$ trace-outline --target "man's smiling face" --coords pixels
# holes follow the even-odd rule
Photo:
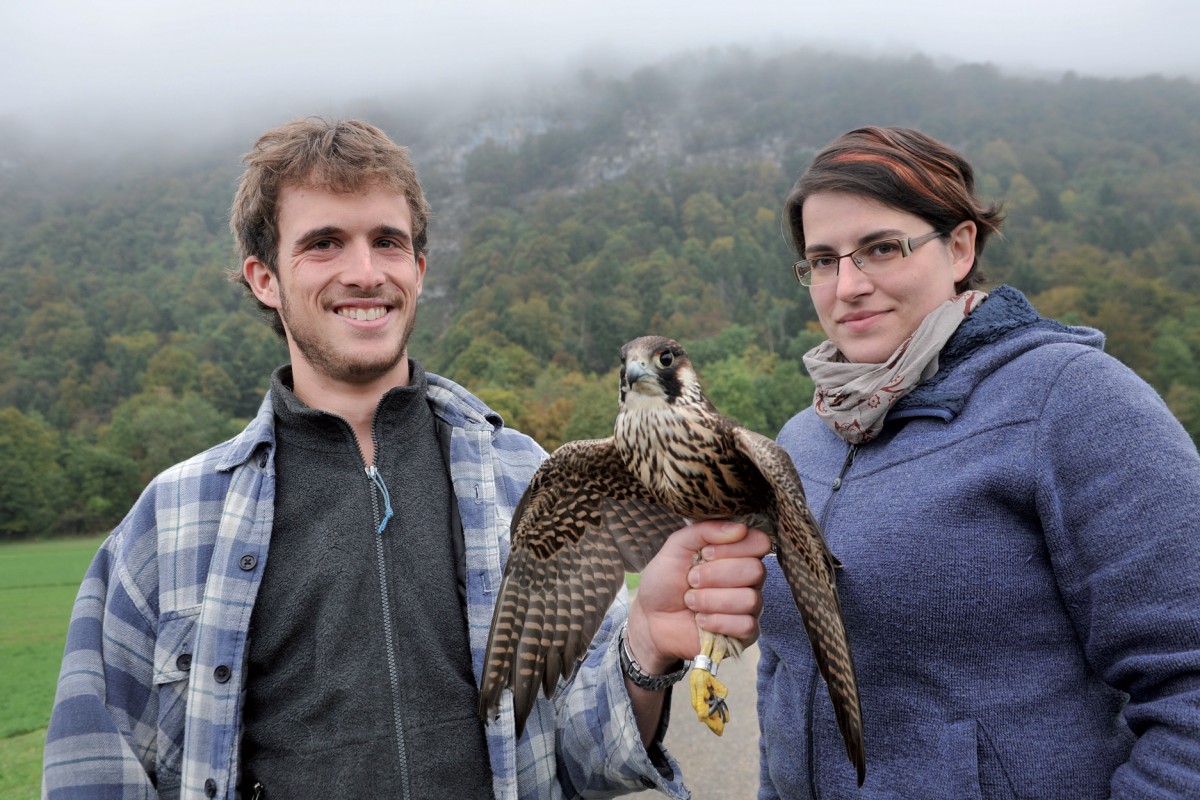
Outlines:
[[[278,206],[279,255],[277,273],[271,273],[262,263],[250,258],[244,268],[256,295],[267,305],[278,310],[284,325],[296,383],[335,383],[365,385],[381,380],[397,386],[408,382],[407,343],[412,329],[425,270],[424,257],[414,255],[410,212],[406,197],[378,183],[353,193],[339,193],[327,189],[289,185],[281,189]]]

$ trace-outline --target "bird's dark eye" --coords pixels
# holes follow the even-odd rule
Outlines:
[[[669,350],[663,350],[658,355],[658,360],[661,366],[668,367],[673,363],[674,358],[673,353]]]

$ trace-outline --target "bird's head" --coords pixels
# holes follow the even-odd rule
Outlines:
[[[680,398],[702,397],[697,376],[683,347],[677,341],[657,336],[644,336],[628,342],[621,350],[622,362],[620,392],[620,402],[623,407],[630,394],[639,395],[649,399],[658,399],[674,405]]]

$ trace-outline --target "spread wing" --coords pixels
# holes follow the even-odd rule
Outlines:
[[[624,571],[640,571],[661,546],[666,537],[686,522],[657,504],[647,489],[627,470],[611,439],[570,442],[559,448],[538,468],[513,517],[511,549],[496,605],[486,654],[479,709],[484,720],[496,717],[503,688],[512,687],[518,737],[536,700],[539,685],[550,698],[560,678],[569,679],[591,642],[624,579]]]
[[[865,756],[861,710],[853,661],[836,591],[835,569],[838,565],[806,503],[803,487],[790,456],[776,442],[741,427],[734,433],[739,449],[756,465],[773,492],[776,521],[776,546],[779,563],[799,610],[820,671],[825,680],[850,760],[856,767],[860,787],[865,777]]]

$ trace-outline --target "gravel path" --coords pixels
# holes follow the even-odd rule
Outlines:
[[[671,719],[665,744],[681,765],[694,800],[750,800],[756,796],[758,784],[758,732],[755,679],[759,650],[753,645],[738,660],[726,660],[720,665],[719,678],[729,689],[729,703],[731,719],[721,737],[717,737],[698,721],[688,701],[686,678],[673,689]],[[664,797],[656,791],[645,791],[625,796],[641,800]]]

